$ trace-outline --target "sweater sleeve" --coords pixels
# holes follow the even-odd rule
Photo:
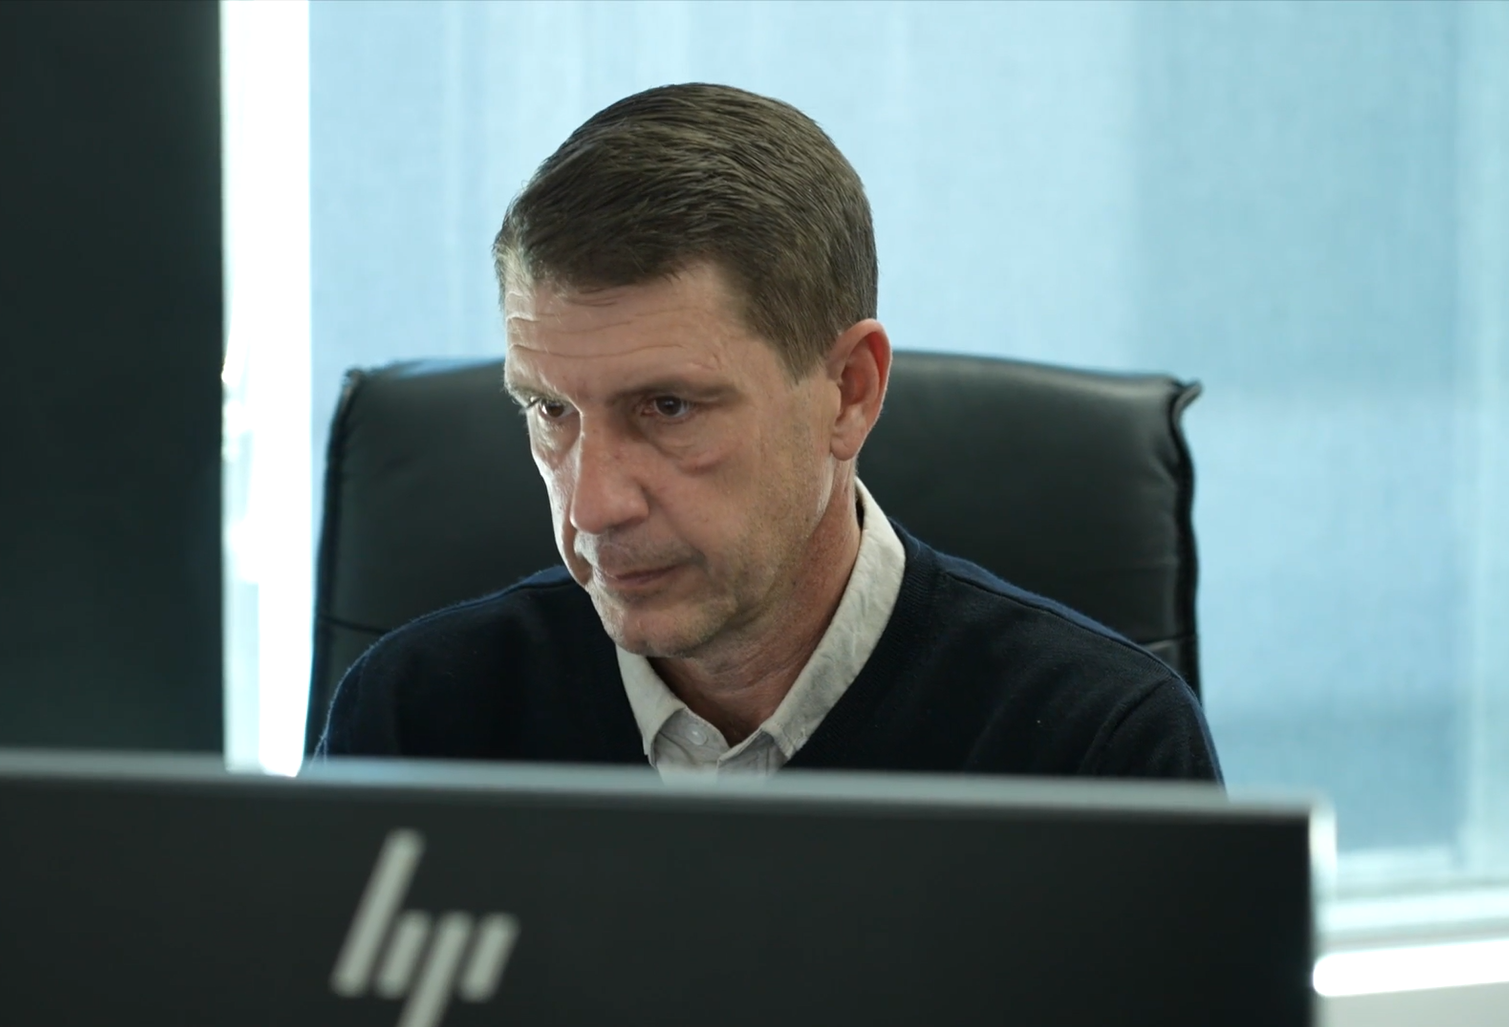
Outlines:
[[[372,649],[350,667],[338,685],[328,713],[326,723],[314,754],[315,761],[332,756],[376,756],[400,754],[397,726],[397,697],[394,693],[394,676],[373,672],[369,665]]]
[[[1087,755],[1081,773],[1098,776],[1176,779],[1222,783],[1223,779],[1211,736],[1197,698],[1183,681],[1170,675],[1156,684],[1121,713]]]

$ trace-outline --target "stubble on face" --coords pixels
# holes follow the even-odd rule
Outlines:
[[[832,489],[832,471],[816,427],[820,382],[792,382],[771,347],[742,326],[720,275],[707,268],[671,280],[581,297],[536,286],[527,296],[510,293],[510,360],[532,387],[545,387],[572,405],[588,431],[624,431],[613,443],[621,460],[590,465],[541,450],[538,424],[531,422],[532,444],[551,499],[559,548],[575,579],[588,591],[607,633],[623,649],[656,659],[701,656],[712,648],[753,644],[784,616],[782,607],[797,600],[808,547]],[[619,385],[674,379],[678,376],[727,388],[729,400],[711,405],[681,432],[654,426],[636,436],[635,418],[617,418],[609,397]],[[582,512],[583,474],[610,474],[622,517]],[[632,572],[668,568],[646,581]],[[584,482],[596,497],[605,486],[600,480]]]
[[[770,626],[783,620],[784,607],[798,599],[810,539],[826,508],[824,488],[832,481],[813,474],[812,461],[801,459],[811,451],[812,435],[799,416],[783,422],[788,434],[764,439],[746,495],[747,505],[728,526],[738,532],[724,535],[715,554],[696,553],[699,582],[674,605],[657,605],[657,596],[645,600],[604,590],[595,582],[587,588],[606,630],[620,648],[650,658],[692,658],[709,655],[709,650],[763,645]]]

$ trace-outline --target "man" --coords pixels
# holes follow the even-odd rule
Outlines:
[[[506,388],[523,410],[533,454],[547,489],[563,566],[411,623],[380,640],[349,670],[334,699],[319,753],[627,763],[673,771],[773,771],[783,766],[1064,775],[1092,774],[1220,780],[1203,714],[1189,688],[1159,660],[1099,625],[926,546],[889,520],[855,476],[855,460],[883,405],[892,347],[876,315],[877,267],[869,207],[856,173],[817,125],[790,106],[728,87],[689,85],[647,90],[597,113],[546,160],[511,206],[493,247],[507,329]]]

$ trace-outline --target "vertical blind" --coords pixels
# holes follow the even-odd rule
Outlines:
[[[420,356],[501,354],[503,344],[488,249],[507,202],[537,164],[590,113],[635,90],[672,81],[722,81],[791,101],[822,124],[860,172],[874,207],[881,264],[881,315],[899,348],[994,354],[1106,369],[1159,370],[1202,380],[1207,390],[1186,421],[1196,460],[1203,670],[1209,715],[1232,788],[1288,786],[1323,790],[1337,805],[1344,885],[1503,875],[1509,868],[1509,64],[1509,4],[599,3],[313,2],[308,9],[311,451],[316,476],[343,369]]]

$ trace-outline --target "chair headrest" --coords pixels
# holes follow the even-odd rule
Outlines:
[[[1072,606],[1153,650],[1198,689],[1194,604],[1196,562],[1191,519],[1193,472],[1178,420],[1199,389],[1165,376],[1105,374],[987,358],[898,352],[882,416],[859,458],[859,474],[886,512],[935,548],[975,561],[1003,578]],[[408,362],[350,373],[331,429],[317,585],[315,646],[308,737],[316,739],[335,686],[349,664],[379,635],[427,612],[487,593],[559,562],[546,498],[516,407],[503,392],[501,360]]]

